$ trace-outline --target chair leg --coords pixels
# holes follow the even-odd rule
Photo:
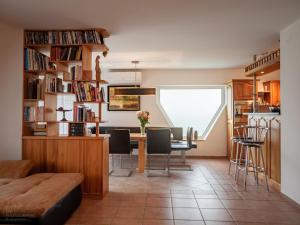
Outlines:
[[[253,153],[252,149],[253,150],[250,146],[249,151],[249,155],[252,165],[254,176],[256,184],[258,185],[258,182],[257,169],[256,161],[254,161]]]
[[[244,147],[245,146],[241,145],[241,150],[237,166],[237,170],[236,177],[235,176],[236,183],[238,183],[240,168],[241,170],[241,165],[242,157],[244,149]]]
[[[232,139],[231,142],[231,147],[230,156],[229,161],[230,159],[229,164],[228,173],[230,176],[231,164],[232,164],[233,152],[234,144],[232,143],[234,143]]]
[[[263,149],[260,147],[259,149],[262,161],[264,173],[265,179],[266,184],[268,192],[269,192],[268,177],[266,173],[265,163],[263,153]]]
[[[244,181],[244,188],[246,191],[246,187],[247,183],[246,185],[247,180],[248,170],[248,159],[249,149],[247,145],[245,155],[245,166]]]
[[[168,176],[170,176],[170,154],[168,154],[167,158],[168,156],[167,162],[167,166]]]
[[[239,144],[240,143],[236,142],[237,146],[236,150],[235,165],[235,171],[234,176],[236,180],[237,169],[238,165],[239,158],[238,160],[239,154]]]

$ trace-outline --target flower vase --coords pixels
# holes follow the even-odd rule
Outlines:
[[[140,131],[141,135],[145,135],[145,126],[141,126],[140,129]]]

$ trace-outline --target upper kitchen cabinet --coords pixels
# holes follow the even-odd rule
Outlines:
[[[265,103],[267,103],[269,105],[280,105],[280,81],[278,80],[272,80],[263,83],[264,91],[265,92],[264,97]]]
[[[233,96],[233,100],[237,100],[235,101],[242,100],[253,100],[253,80],[247,80],[243,79],[245,80],[233,80],[232,82]]]

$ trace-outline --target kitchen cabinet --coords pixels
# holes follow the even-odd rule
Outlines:
[[[234,100],[253,100],[253,80],[233,80],[232,82],[233,92],[233,96]]]
[[[238,135],[234,133],[234,127],[242,125],[247,125],[248,121],[248,116],[243,113],[249,113],[253,111],[253,80],[247,79],[235,79],[228,82],[227,93],[227,155],[230,159],[231,147],[231,137]]]
[[[268,81],[263,83],[264,91],[265,91],[264,100],[267,104],[272,105],[280,105],[280,81],[278,80],[271,80],[273,81]]]

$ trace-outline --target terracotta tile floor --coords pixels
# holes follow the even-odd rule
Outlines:
[[[289,200],[273,187],[269,193],[267,192],[263,181],[260,181],[260,187],[256,186],[251,174],[248,177],[248,182],[247,191],[244,191],[242,185],[236,185],[232,177],[228,175],[228,161],[224,160],[198,160],[194,159],[187,162],[192,165],[193,171],[171,171],[171,177],[147,177],[143,174],[135,173],[130,177],[110,177],[110,193],[102,200],[85,198],[79,208],[68,221],[67,225],[164,225],[277,225],[281,224],[300,225],[300,211],[299,206]]]

